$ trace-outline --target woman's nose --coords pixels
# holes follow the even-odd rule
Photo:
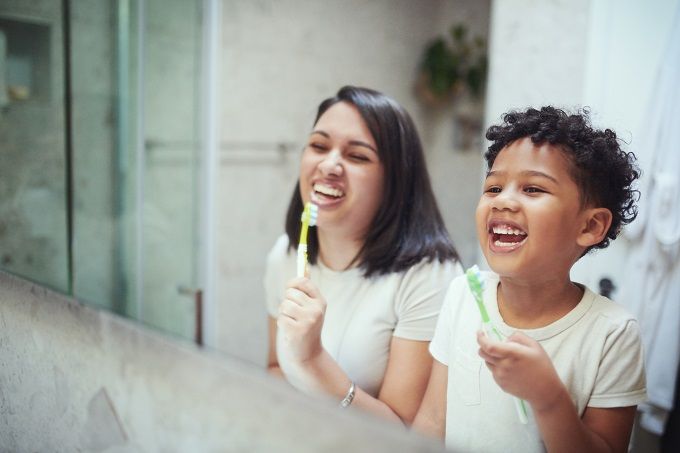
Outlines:
[[[339,150],[332,150],[325,155],[323,159],[319,164],[319,168],[323,174],[328,175],[334,175],[339,176],[342,172],[341,155]]]

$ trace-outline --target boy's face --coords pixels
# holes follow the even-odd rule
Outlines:
[[[501,276],[520,278],[540,279],[563,278],[585,249],[576,242],[586,223],[585,210],[581,209],[579,189],[569,173],[570,162],[560,149],[547,143],[539,146],[534,145],[528,137],[515,141],[500,151],[485,181],[482,194],[476,212],[477,232],[481,248],[491,268]]]

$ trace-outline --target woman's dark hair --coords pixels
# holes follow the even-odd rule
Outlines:
[[[525,111],[514,111],[504,114],[502,124],[491,126],[486,133],[486,138],[492,142],[485,154],[488,170],[492,168],[494,162],[501,150],[516,140],[529,136],[533,143],[539,145],[546,142],[559,148],[572,164],[570,174],[579,188],[582,208],[589,206],[606,208],[612,212],[612,224],[601,242],[588,248],[585,253],[594,248],[606,248],[611,240],[615,239],[624,225],[633,221],[637,215],[636,203],[639,198],[639,191],[633,188],[634,181],[640,177],[640,171],[636,164],[636,158],[633,153],[622,150],[614,131],[609,129],[597,130],[591,126],[588,109],[582,109],[573,115],[549,105],[538,110],[530,108]]]
[[[357,108],[376,142],[379,158],[384,167],[383,200],[370,226],[363,245],[354,261],[363,269],[365,277],[403,271],[426,258],[430,261],[436,258],[440,261],[459,259],[442,219],[432,190],[418,133],[409,115],[398,103],[381,93],[370,89],[350,86],[344,86],[335,96],[323,101],[319,106],[314,125],[332,105],[343,102],[353,105]],[[291,250],[296,246],[301,228],[300,218],[303,207],[298,181],[295,187],[286,217],[286,230]],[[318,241],[316,229],[312,227],[309,231],[308,244],[308,259],[314,265],[318,257]]]

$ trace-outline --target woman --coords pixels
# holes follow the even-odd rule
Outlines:
[[[344,408],[350,404],[409,425],[415,416],[425,390],[432,360],[427,349],[448,283],[462,271],[457,254],[447,234],[432,191],[418,134],[408,113],[393,100],[373,90],[348,86],[321,104],[301,160],[300,175],[288,210],[285,235],[278,240],[268,257],[265,281],[269,318],[269,371],[284,374],[291,384],[307,393],[324,393],[337,399]],[[295,279],[295,252],[300,230],[300,219],[304,204],[311,201],[319,207],[316,227],[309,230],[309,276]]]

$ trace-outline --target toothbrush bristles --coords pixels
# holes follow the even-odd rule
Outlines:
[[[317,221],[318,213],[318,207],[316,204],[310,203],[309,208],[310,206],[310,218],[309,225],[311,226],[315,226]]]
[[[305,207],[302,213],[301,220],[304,221],[305,215],[308,215],[308,224],[311,228],[316,225],[318,214],[318,207],[315,203],[308,202]]]

